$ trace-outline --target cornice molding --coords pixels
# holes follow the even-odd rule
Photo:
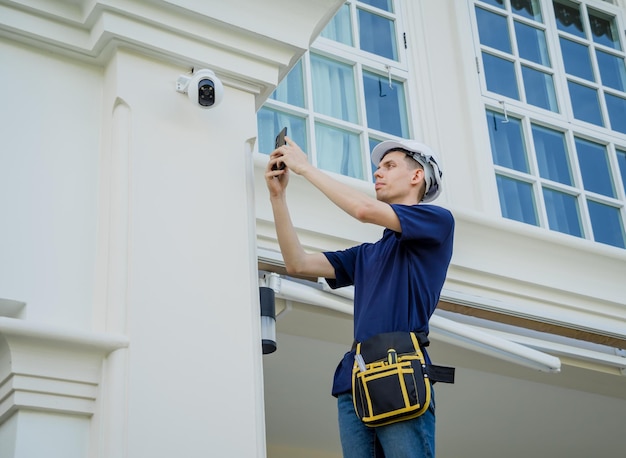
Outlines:
[[[94,413],[102,375],[103,360],[113,351],[127,347],[129,342],[125,336],[91,332],[4,317],[0,317],[0,424],[17,411],[22,409],[90,416]]]
[[[225,83],[248,89],[257,95],[257,106],[261,104],[298,59],[343,2],[339,0],[312,1],[302,0],[291,2],[289,10],[285,11],[283,2],[272,0],[261,2],[250,0],[238,0],[230,2],[207,1],[203,2],[179,1],[59,1],[48,0],[32,1],[12,1],[0,0],[0,35],[28,45],[98,65],[106,64],[115,50],[121,47],[128,48],[147,56],[185,67],[210,67]]]

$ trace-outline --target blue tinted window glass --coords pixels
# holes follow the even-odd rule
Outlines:
[[[364,50],[389,59],[398,60],[396,42],[395,25],[393,21],[383,17],[364,10],[358,9],[359,26],[360,48]]]
[[[580,167],[583,180],[584,189],[611,197],[615,197],[615,195],[606,148],[606,146],[578,138],[575,141],[575,143]]]
[[[567,5],[554,1],[553,4],[558,29],[583,38],[585,35],[581,18],[581,15],[578,7]]]
[[[487,87],[488,90],[511,98],[519,100],[519,95],[514,66],[513,62],[485,53],[483,53],[483,63],[485,71]]]
[[[487,122],[489,131],[491,148],[494,164],[527,173],[529,170],[525,146],[522,133],[521,120],[509,117],[507,123],[501,114],[487,110]]]
[[[572,75],[591,81],[595,81],[591,64],[589,50],[587,46],[564,38],[560,38],[561,49],[566,72]]]
[[[594,42],[616,49],[621,49],[618,34],[613,20],[608,19],[595,14],[590,13],[589,15],[591,34]]]
[[[614,207],[602,204],[594,201],[588,200],[588,207],[595,241],[606,244],[622,248],[626,248],[624,232],[624,228],[620,216],[619,209]]]
[[[521,58],[526,59],[545,66],[550,66],[550,61],[545,36],[545,32],[542,30],[517,21],[515,23],[515,30],[519,54]]]
[[[603,85],[622,91],[626,91],[626,69],[624,64],[624,60],[622,57],[613,55],[596,49],[597,60]]]
[[[311,68],[311,80],[313,88],[313,107],[316,112],[351,122],[358,122],[355,82],[352,66],[345,64],[314,54],[310,54]]]
[[[363,164],[361,153],[361,148],[359,142],[359,135],[344,130],[319,123],[315,123],[315,131],[317,158],[317,164],[319,168],[340,174],[360,179],[364,179]]]
[[[303,72],[302,67],[302,61],[299,61],[292,69],[281,83],[277,87],[270,96],[272,99],[293,105],[304,108],[305,104],[304,99]]]
[[[308,151],[305,119],[298,117],[265,107],[263,107],[257,112],[258,134],[258,149],[260,153],[269,154],[274,150],[275,144],[275,137],[283,127],[288,127],[288,136],[301,146],[303,150]]]
[[[527,18],[532,19],[539,22],[542,22],[542,18],[539,0],[516,0],[510,3],[514,13],[518,14]]]
[[[352,26],[350,15],[350,8],[348,4],[344,4],[329,23],[322,31],[321,36],[350,46],[354,45],[353,41]]]
[[[603,122],[598,99],[597,92],[595,89],[570,81],[568,81],[568,85],[570,96],[575,118],[584,121],[601,126],[603,126]]]
[[[620,172],[621,176],[622,185],[624,190],[624,193],[626,193],[626,151],[623,151],[617,150],[617,159]]]
[[[532,105],[540,107],[554,112],[558,111],[556,96],[552,75],[548,74],[526,66],[522,66],[522,74],[527,102]]]
[[[531,184],[523,182],[499,175],[497,175],[497,184],[499,195],[502,216],[506,218],[534,225],[538,225],[535,201]]]
[[[486,9],[475,7],[480,40],[481,45],[488,46],[510,54],[511,52],[511,45],[507,21],[507,17],[485,10]]]
[[[504,9],[504,0],[482,0],[484,4],[485,3],[494,6],[496,6]]]
[[[608,113],[612,129],[622,133],[626,133],[626,99],[612,95],[607,93],[605,94]]]
[[[568,185],[572,185],[572,179],[565,138],[564,133],[533,124],[532,129],[533,139],[540,175],[542,177],[550,180]]]
[[[549,224],[549,229],[579,237],[582,237],[582,228],[578,206],[576,197],[568,194],[547,188],[543,188],[543,192]]]
[[[372,73],[363,71],[363,77],[368,127],[392,134],[398,136],[408,138],[409,134],[408,127],[407,112],[405,103],[405,99],[404,85],[392,79],[392,88],[389,87],[389,78]]]
[[[386,11],[393,12],[391,0],[359,0],[363,3],[382,9]]]

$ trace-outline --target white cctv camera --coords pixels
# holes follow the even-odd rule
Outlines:
[[[181,93],[186,93],[191,101],[198,104],[202,108],[207,109],[218,105],[221,101],[223,97],[223,86],[221,82],[217,77],[213,71],[207,69],[204,69],[193,72],[192,76],[184,75],[180,75],[177,81],[176,90]]]

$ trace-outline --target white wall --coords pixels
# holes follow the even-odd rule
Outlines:
[[[3,216],[0,237],[0,297],[28,302],[25,319],[78,326],[90,325],[92,310],[87,306],[93,298],[98,178],[98,165],[102,108],[102,72],[98,68],[84,65],[2,39],[0,43],[0,61],[5,62],[0,77],[0,135],[2,142],[0,153],[0,187],[0,206]]]

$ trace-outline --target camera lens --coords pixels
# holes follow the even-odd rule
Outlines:
[[[215,89],[213,81],[209,79],[202,79],[198,84],[198,103],[202,106],[208,107],[213,105],[215,102]]]

